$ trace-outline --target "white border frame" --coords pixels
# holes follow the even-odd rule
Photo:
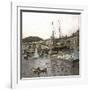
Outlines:
[[[29,3],[22,3],[14,2],[12,3],[11,4],[11,32],[12,30],[11,35],[11,54],[12,52],[11,59],[11,69],[12,67],[11,72],[12,72],[11,79],[11,86],[12,88],[25,87],[38,87],[45,86],[43,87],[50,86],[54,86],[59,85],[57,86],[64,85],[69,85],[73,84],[74,85],[79,84],[83,84],[87,83],[87,63],[86,59],[87,60],[85,52],[87,48],[87,41],[86,43],[87,35],[87,31],[84,30],[87,30],[87,7],[83,6],[74,6],[55,5],[41,4],[37,5],[33,4],[32,5]],[[20,48],[20,22],[19,24],[20,20],[20,14],[19,16],[20,9],[25,9],[46,10],[52,11],[53,10],[57,11],[74,12],[80,12],[81,14],[81,21],[80,38],[80,75],[78,76],[65,76],[51,77],[47,78],[47,76],[45,79],[41,77],[42,78],[39,78],[25,79],[20,80],[20,50],[19,52]],[[39,8],[41,7],[45,7],[45,9],[43,8]],[[18,14],[18,18],[17,16]],[[32,6],[34,7],[31,7]]]

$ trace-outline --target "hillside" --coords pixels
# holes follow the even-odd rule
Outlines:
[[[21,40],[24,42],[36,42],[44,39],[41,38],[36,36],[31,36],[27,37]]]

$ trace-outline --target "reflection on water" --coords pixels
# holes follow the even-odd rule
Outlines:
[[[23,57],[22,62],[22,77],[41,77],[56,76],[71,75],[73,74],[73,62],[68,60],[58,59],[54,59],[43,57],[45,58],[36,58],[38,59],[34,58],[33,59],[29,58],[28,60],[25,60]]]
[[[37,48],[35,48],[35,52],[33,57],[35,58],[39,58],[39,54],[38,53]]]
[[[38,74],[38,69],[35,74],[34,71],[38,68],[40,68],[40,70],[39,69],[40,75],[41,76],[51,76],[52,75],[51,70],[51,62],[49,58],[40,58],[36,59],[34,58],[35,59],[30,59],[30,57],[28,61],[24,60],[24,57],[22,60],[22,76],[25,77],[37,77],[38,76],[37,72]],[[47,71],[46,73],[45,73],[40,72],[41,69],[42,70],[44,70],[46,67]]]
[[[24,55],[22,55],[22,69],[21,74],[22,72],[22,77],[41,77],[56,76],[60,76],[77,74],[78,75],[79,73],[79,52],[76,50],[70,51],[72,52],[68,51],[67,52],[63,51],[65,52],[60,52],[57,54],[50,55],[46,55],[46,53],[43,53],[43,55],[39,53],[38,52],[37,48],[35,48],[35,50],[32,56]],[[74,62],[74,60],[76,61],[77,59],[77,62]]]

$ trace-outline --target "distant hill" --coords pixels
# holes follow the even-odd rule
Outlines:
[[[31,37],[27,37],[23,39],[22,38],[23,42],[36,42],[44,39],[41,38],[36,36],[29,36]]]

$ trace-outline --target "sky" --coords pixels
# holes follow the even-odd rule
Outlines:
[[[52,34],[52,30],[56,31],[55,32],[55,37],[58,38],[59,36],[59,29],[58,29],[60,25],[61,35],[63,36],[68,35],[69,37],[72,33],[77,31],[78,28],[79,30],[80,24],[80,15],[63,14],[56,14],[48,13],[50,14],[46,13],[36,13],[28,12],[24,12],[23,15],[22,30],[22,38],[24,38],[30,36],[38,36],[44,39],[46,39],[50,38]],[[53,20],[53,24],[52,26],[52,22]]]

